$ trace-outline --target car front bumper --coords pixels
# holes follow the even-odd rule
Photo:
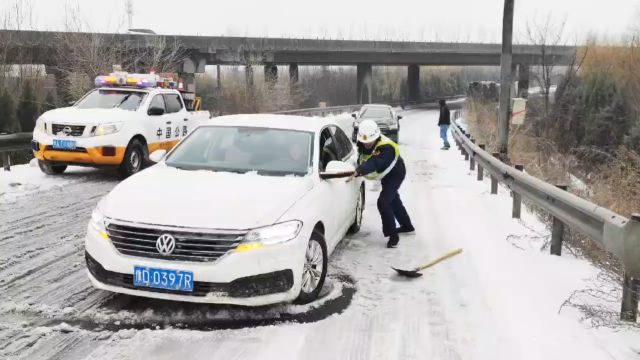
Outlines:
[[[212,262],[197,262],[175,261],[126,255],[119,253],[109,239],[103,239],[89,230],[85,242],[85,246],[88,277],[96,288],[124,294],[169,300],[204,303],[231,304],[247,306],[259,306],[294,300],[300,292],[305,250],[307,241],[300,235],[295,239],[281,244],[265,246],[258,249],[240,252],[231,251]],[[192,271],[194,278],[194,288],[192,292],[186,292],[133,286],[133,276],[134,266],[139,266],[186,271]]]
[[[93,137],[58,137],[35,130],[32,144],[32,150],[34,155],[37,159],[52,162],[69,164],[92,165],[117,165],[121,164],[125,154],[126,149],[126,145],[119,144],[120,140],[116,134]],[[54,139],[68,140],[72,140],[76,142],[76,150],[57,150],[52,147]]]

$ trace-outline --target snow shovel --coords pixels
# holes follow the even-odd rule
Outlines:
[[[404,270],[391,267],[400,275],[411,278],[415,278],[419,277],[423,275],[420,271],[428,268],[444,260],[459,254],[462,252],[462,249],[456,249],[428,263],[413,270]]]

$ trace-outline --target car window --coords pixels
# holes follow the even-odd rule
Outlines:
[[[152,100],[149,106],[149,108],[153,108],[156,107],[161,108],[166,110],[165,106],[165,102],[163,96],[161,95],[156,95]]]
[[[330,127],[334,140],[335,140],[339,158],[343,160],[351,154],[353,146],[350,140],[347,136],[342,129],[336,126],[332,126]]]
[[[297,175],[304,176],[310,172],[313,141],[313,136],[311,132],[254,127],[212,126],[204,126],[196,129],[178,145],[167,157],[166,165],[188,170],[205,170],[240,173],[255,172],[260,175],[275,176]]]
[[[136,91],[120,90],[99,89],[88,94],[78,102],[75,106],[82,109],[104,109],[119,108],[123,110],[127,110],[134,111],[138,109],[140,104],[146,96],[145,92]]]
[[[338,152],[329,128],[325,128],[320,135],[320,147],[319,152],[320,156],[319,171],[325,171],[326,167],[329,162],[335,160],[339,160]]]
[[[182,102],[180,98],[180,95],[176,94],[165,94],[164,96],[165,104],[166,102],[167,113],[172,113],[179,112],[183,107]]]
[[[360,113],[360,118],[363,119],[389,118],[392,116],[390,111],[389,108],[383,107],[363,107]]]

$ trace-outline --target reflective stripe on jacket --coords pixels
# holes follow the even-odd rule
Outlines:
[[[372,157],[378,155],[380,147],[390,145],[394,150],[395,156],[392,162],[381,172],[372,172],[364,175],[364,177],[370,180],[376,180],[381,179],[389,173],[393,169],[397,162],[400,156],[399,148],[397,144],[382,134],[381,137],[370,154],[360,154],[359,159],[359,164],[362,164],[368,160]]]

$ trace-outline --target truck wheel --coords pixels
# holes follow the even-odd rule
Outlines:
[[[50,163],[50,162],[42,160],[38,160],[38,165],[42,172],[48,175],[57,175],[61,174],[66,170],[67,166],[68,165],[55,165]]]
[[[306,249],[305,254],[304,268],[302,274],[302,283],[300,292],[295,302],[298,304],[306,304],[316,300],[323,286],[326,277],[327,271],[328,254],[325,240],[322,234],[318,231],[314,231],[311,236]]]
[[[138,140],[134,138],[129,144],[127,148],[122,162],[119,168],[119,172],[121,177],[125,178],[134,174],[138,172],[143,169],[144,161],[144,152],[142,143]]]

